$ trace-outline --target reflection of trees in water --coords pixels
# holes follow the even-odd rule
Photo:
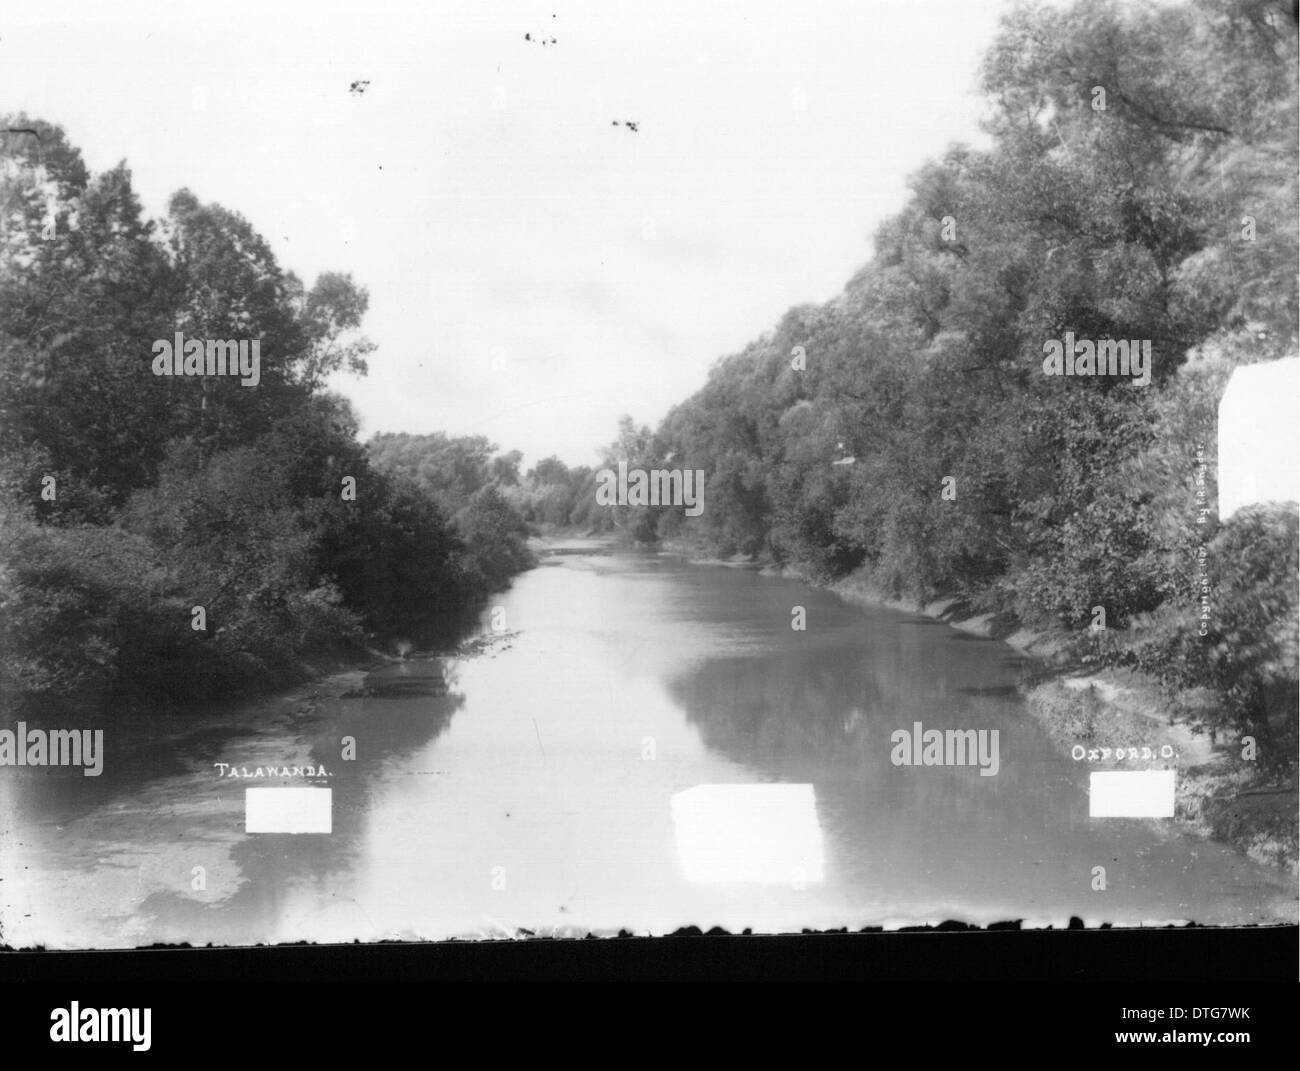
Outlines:
[[[862,657],[842,648],[755,658],[713,659],[671,683],[668,689],[708,747],[741,764],[759,767],[782,779],[806,780],[818,784],[818,796],[855,834],[890,840],[900,831],[936,830],[958,850],[964,836],[988,848],[990,837],[1041,840],[1089,822],[1066,763],[1004,685],[951,686],[923,673],[925,660]],[[895,767],[891,761],[891,733],[902,728],[911,731],[916,720],[926,729],[999,730],[999,769],[996,776],[980,776],[978,765]]]
[[[862,736],[867,720],[861,712],[878,708],[882,694],[880,685],[861,664],[848,664],[833,652],[827,652],[828,657],[810,658],[777,655],[760,659],[742,657],[711,660],[669,684],[670,695],[679,703],[708,746],[742,762],[774,760],[787,756],[810,756],[828,760],[844,754]]]
[[[357,696],[343,699],[339,717],[312,752],[341,778],[364,777],[392,760],[428,745],[445,731],[455,713],[465,705],[465,695],[455,690],[458,676],[457,665],[451,660],[436,658],[403,662],[367,675]],[[341,737],[352,736],[356,743],[356,758],[344,761],[339,758]]]
[[[246,884],[223,906],[225,919],[239,940],[246,940],[247,927],[262,923],[274,926],[296,902],[285,894],[296,884],[321,889],[331,888],[331,876],[349,869],[363,840],[369,820],[371,796],[383,769],[428,746],[446,730],[456,712],[465,705],[465,696],[455,690],[456,664],[444,659],[422,659],[389,666],[366,676],[359,695],[338,700],[338,711],[329,708],[311,739],[312,760],[333,775],[321,783],[333,789],[333,833],[327,836],[261,835],[246,839],[232,850]],[[341,916],[363,930],[367,924],[359,904],[354,917],[342,903]],[[349,735],[355,739],[355,759],[343,761],[341,740]],[[317,893],[304,899],[318,903],[324,898]],[[321,937],[334,936],[323,927]]]
[[[811,757],[840,764],[870,757],[866,741],[884,726],[909,728],[916,717],[928,723],[938,716],[950,727],[969,723],[979,699],[948,683],[945,672],[935,668],[935,646],[918,644],[913,635],[881,632],[854,643],[770,652],[759,658],[741,656],[709,660],[671,683],[668,688],[709,746],[742,761],[769,761],[785,756]]]
[[[308,904],[333,903],[338,876],[352,867],[366,831],[371,796],[384,768],[426,748],[444,732],[466,699],[457,689],[457,662],[441,659],[417,659],[391,665],[367,676],[355,696],[323,699],[259,722],[229,704],[188,710],[180,715],[119,717],[105,732],[106,760],[102,777],[85,779],[79,769],[34,769],[29,777],[5,779],[25,792],[23,806],[40,815],[57,814],[64,823],[123,800],[128,816],[111,818],[112,842],[101,849],[106,856],[139,862],[145,889],[155,890],[128,908],[150,940],[246,944],[269,939]],[[331,835],[243,834],[245,788],[312,784],[333,790]],[[219,778],[209,762],[222,761],[242,766],[324,765],[329,778]],[[340,902],[319,918],[320,938],[345,937],[332,927],[356,925],[365,936],[364,908]],[[206,888],[201,894],[189,888],[193,866],[204,866]],[[356,739],[356,759],[342,760],[343,737]]]
[[[202,759],[204,772],[211,771],[208,761],[228,761],[233,748],[244,752],[243,742],[262,731],[260,726],[236,719],[239,705],[227,697],[202,703],[188,702],[166,708],[126,711],[116,710],[108,690],[74,697],[52,695],[30,703],[23,717],[29,730],[103,730],[103,768],[100,776],[85,777],[80,767],[33,767],[10,775],[23,806],[38,814],[56,814],[69,819],[92,812],[121,795],[167,778],[190,776],[196,756]],[[366,716],[377,729],[373,741],[383,755],[423,745],[441,732],[465,699],[454,695],[456,670],[450,659],[415,659],[367,676],[367,701],[374,700]],[[477,610],[431,615],[411,637],[417,651],[448,651],[480,628]],[[433,719],[385,718],[383,702],[402,695],[414,697],[444,695],[448,701],[429,707]],[[332,773],[338,764],[340,732],[313,749],[313,763],[325,762]],[[272,720],[271,733],[294,732],[302,723],[283,726],[278,716]],[[418,667],[438,663],[442,685],[424,678],[431,671]],[[262,765],[285,756],[268,754]],[[1,727],[15,729],[17,716]],[[258,766],[256,754],[251,756],[249,769]],[[371,759],[359,751],[357,764]],[[431,736],[419,737],[427,728],[435,730]],[[311,691],[310,683],[298,688]]]
[[[384,767],[428,746],[444,732],[466,698],[456,690],[455,664],[440,658],[399,663],[368,675],[356,695],[324,701],[315,712],[279,733],[262,734],[248,725],[233,734],[229,728],[218,730],[223,757],[249,767],[292,758],[307,745],[312,765],[325,767],[331,777],[307,782],[333,790],[331,835],[243,834],[242,789],[286,784],[278,778],[228,780],[195,786],[195,792],[239,799],[237,809],[227,808],[218,821],[228,824],[215,839],[238,838],[229,851],[236,870],[218,864],[219,856],[204,853],[205,827],[197,828],[185,842],[181,885],[188,883],[192,864],[207,866],[207,893],[220,897],[211,904],[204,895],[163,891],[152,892],[134,911],[146,921],[150,940],[247,944],[274,939],[287,926],[302,926],[316,939],[374,938],[364,906],[348,900],[340,876],[353,868],[366,831],[371,795]],[[342,760],[342,738],[355,738],[356,759]],[[298,914],[308,905],[329,904],[307,919]],[[292,754],[276,754],[290,740]],[[236,873],[239,886],[224,888]]]

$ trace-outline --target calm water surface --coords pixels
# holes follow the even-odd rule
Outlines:
[[[1056,752],[1015,694],[1021,660],[1008,648],[905,613],[852,607],[800,583],[651,555],[594,553],[551,556],[498,599],[509,633],[476,658],[415,658],[357,680],[353,698],[314,700],[306,687],[277,715],[252,723],[246,706],[108,727],[105,773],[9,768],[0,771],[0,915],[6,944],[116,948],[156,942],[239,943],[598,932],[664,933],[686,925],[767,931],[964,921],[1152,923],[1179,920],[1226,924],[1296,920],[1295,885],[1240,855],[1152,820],[1088,818],[1087,769]],[[244,788],[277,782],[221,779],[212,764],[324,764],[333,796],[332,834],[245,834]],[[759,825],[725,836],[736,857],[702,876],[699,847],[672,801],[696,786],[811,785],[773,799],[774,812],[743,803],[695,820]],[[919,721],[927,728],[998,729],[1000,770],[986,778],[974,767],[895,767],[889,734]],[[807,630],[789,627],[795,605],[806,608]],[[345,735],[356,740],[355,761],[338,758]],[[1096,866],[1106,867],[1107,891],[1091,889]]]

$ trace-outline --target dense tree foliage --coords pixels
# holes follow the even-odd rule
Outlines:
[[[415,435],[404,433],[380,433],[370,440],[367,447],[372,462],[383,471],[406,478],[419,486],[453,513],[463,509],[478,490],[493,481],[501,467],[494,462],[502,461],[508,472],[511,459],[517,457],[517,453],[493,459],[497,448],[484,436],[452,437],[442,433]]]
[[[1134,661],[1181,685],[1208,688],[1217,699],[1205,722],[1243,727],[1297,683],[1294,643],[1283,634],[1296,617],[1294,522],[1195,524],[1196,450],[1203,445],[1213,472],[1216,405],[1233,366],[1295,354],[1297,339],[1297,35],[1291,5],[1264,0],[1122,5],[1088,1],[1069,8],[1022,5],[1008,15],[982,69],[992,144],[985,152],[957,146],[913,176],[908,204],[876,232],[873,257],[826,306],[793,308],[772,331],[715,365],[705,387],[667,415],[649,452],[706,470],[708,478],[704,516],[661,518],[660,527],[724,553],[750,552],[828,579],[858,569],[891,595],[956,594],[975,607],[1078,638],[1078,653]],[[1045,375],[1045,344],[1068,333],[1081,340],[1149,340],[1152,378]],[[1205,640],[1192,602],[1197,545],[1208,542],[1219,632]],[[1104,608],[1108,646],[1090,629]],[[1260,546],[1243,560],[1233,556],[1255,535]]]
[[[162,222],[145,221],[125,165],[93,177],[59,128],[20,114],[2,124],[36,134],[6,134],[0,164],[0,688],[9,704],[80,694],[104,701],[193,698],[293,674],[303,656],[361,641],[366,634],[414,633],[433,615],[461,612],[526,565],[518,516],[499,499],[480,494],[493,482],[517,483],[519,454],[508,454],[489,467],[473,443],[415,474],[381,471],[357,440],[357,422],[346,400],[323,389],[333,372],[364,374],[371,344],[356,334],[367,308],[367,293],[343,273],[324,273],[310,289],[280,267],[267,243],[242,216],[179,191]],[[259,341],[261,375],[252,387],[236,376],[154,374],[155,342],[185,338]],[[467,510],[468,523],[457,528],[452,516]]]
[[[364,373],[372,346],[357,334],[368,298],[346,274],[326,273],[310,289],[285,270],[246,219],[180,190],[162,221],[145,220],[124,165],[93,177],[56,126],[15,115],[0,157],[0,682],[10,697],[70,692],[175,694],[284,673],[303,653],[372,632],[414,631],[427,613],[466,607],[528,565],[528,526],[692,541],[716,555],[751,554],[828,580],[857,571],[891,595],[944,596],[1073,638],[1078,656],[1137,666],[1168,683],[1204,726],[1295,733],[1297,523],[1293,504],[1251,510],[1226,524],[1196,524],[1197,450],[1204,450],[1213,494],[1216,406],[1232,368],[1297,352],[1297,20],[1283,0],[1192,0],[1182,5],[1087,0],[1071,7],[1023,5],[1009,12],[983,66],[989,148],[953,147],[912,176],[907,204],[875,232],[873,256],[830,303],[792,308],[771,331],[713,365],[707,384],[651,430],[626,417],[595,468],[542,459],[529,470],[481,436],[378,435],[363,449],[349,404],[323,387],[332,372]],[[175,336],[261,340],[261,382],[151,374],[152,343]],[[598,504],[599,467],[703,470],[704,512]],[[1065,338],[1130,341],[1151,359],[1145,376],[1043,374],[1048,344]],[[1214,595],[1208,634],[1195,596],[1202,545]],[[191,629],[193,607],[204,607],[206,627]]]

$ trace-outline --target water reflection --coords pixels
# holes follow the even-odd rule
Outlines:
[[[70,770],[32,770],[36,777],[0,778],[0,815],[18,815],[28,835],[7,840],[0,864],[0,911],[7,941],[63,947],[119,946],[140,943],[256,943],[334,935],[339,912],[320,906],[338,901],[331,884],[355,865],[374,780],[404,755],[432,744],[466,700],[455,688],[455,672],[442,658],[399,663],[366,676],[351,698],[317,701],[311,688],[278,702],[250,707],[191,710],[186,717],[119,718],[105,731],[106,759],[102,777],[84,778]],[[331,834],[246,833],[244,788],[291,781],[222,777],[217,762],[238,769],[289,765],[326,769],[329,777],[312,779],[332,791]],[[342,740],[355,740],[354,759],[342,760]]]
[[[158,941],[212,943],[670,931],[686,925],[767,931],[1017,918],[1062,923],[1071,915],[1121,924],[1180,919],[1233,923],[1295,919],[1295,892],[1277,874],[1154,820],[1089,818],[1086,772],[1058,753],[1020,704],[1014,684],[1025,663],[1005,647],[892,611],[859,610],[795,582],[639,554],[556,554],[499,598],[514,635],[473,658],[412,657],[318,695],[309,687],[258,709],[228,703],[174,717],[109,722],[104,775],[8,769],[0,777],[0,913],[9,942],[111,948]],[[246,834],[243,779],[218,778],[213,764],[323,764],[334,797],[331,835]],[[999,774],[982,778],[977,767],[899,767],[890,762],[891,733],[920,721],[928,728],[999,731]],[[791,606],[805,607],[808,630],[791,630]],[[1093,867],[1107,867],[1106,895],[1092,889]]]

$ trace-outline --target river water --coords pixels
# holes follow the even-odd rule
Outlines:
[[[16,947],[125,947],[162,942],[233,944],[602,933],[662,934],[686,926],[767,932],[1023,919],[1027,925],[1102,924],[1296,922],[1295,884],[1233,851],[1173,829],[1168,819],[1089,818],[1087,768],[1058,752],[1015,693],[1023,662],[1010,648],[907,613],[856,607],[798,582],[654,555],[579,547],[547,557],[484,612],[485,649],[460,659],[422,657],[302,689],[274,704],[228,706],[106,725],[104,773],[91,779],[71,769],[0,768],[0,915],[4,942]],[[305,778],[231,779],[214,766],[313,765],[330,794],[330,834],[245,833],[245,788],[305,782]],[[977,766],[894,766],[890,734],[917,724],[998,732],[998,773],[984,777]],[[323,694],[341,681],[353,687],[349,697]],[[806,628],[792,629],[794,607],[802,607]],[[355,757],[342,758],[345,737],[355,741]]]

